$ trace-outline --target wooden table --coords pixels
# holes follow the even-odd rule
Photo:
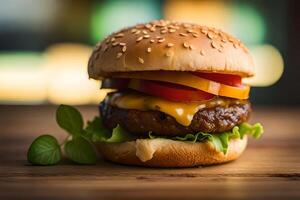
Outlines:
[[[154,169],[119,165],[100,160],[97,165],[89,166],[78,166],[66,161],[57,166],[45,167],[28,165],[26,158],[27,148],[36,136],[47,133],[55,134],[61,141],[66,134],[58,128],[54,119],[55,107],[51,106],[0,106],[0,199],[96,199],[172,199],[241,199],[300,199],[300,108],[262,107],[256,108],[251,121],[258,121],[264,124],[265,134],[263,138],[257,141],[251,140],[247,150],[239,160],[227,164],[216,166],[181,169]],[[78,107],[84,114],[85,118],[92,118],[97,112],[96,106],[92,107]]]

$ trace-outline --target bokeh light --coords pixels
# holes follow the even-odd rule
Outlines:
[[[230,23],[228,24],[230,32],[232,33],[238,38],[242,41],[248,44],[259,44],[264,42],[264,40],[266,32],[266,25],[261,14],[256,10],[254,8],[247,5],[236,5],[231,7]]]
[[[99,87],[100,83],[96,81],[88,79],[87,68],[88,59],[91,53],[92,49],[91,47],[85,45],[75,44],[58,44],[50,47],[45,53],[45,60],[44,67],[47,73],[47,88],[48,100],[53,103],[60,104],[60,103],[69,104],[88,104],[97,101],[97,102],[101,100],[101,94],[99,94]]]
[[[242,81],[253,86],[257,86],[261,87],[273,85],[274,84],[279,80],[283,73],[284,69],[284,65],[283,58],[278,50],[273,46],[268,44],[263,44],[265,45],[259,45],[251,47],[250,50],[253,56],[255,64],[255,76],[251,78],[247,78]]]
[[[12,104],[19,103],[25,104],[40,103],[45,101],[47,96],[45,88],[46,88],[45,75],[43,70],[41,67],[43,61],[43,57],[41,53],[29,52],[19,52],[17,53],[4,53],[0,54],[0,102]]]
[[[107,35],[122,28],[139,23],[146,22],[151,20],[160,18],[161,16],[159,6],[156,1],[146,0],[133,0],[129,1],[115,0],[110,0],[104,4],[101,2],[95,5],[92,13],[91,26],[91,30],[93,41],[97,42],[102,39]]]
[[[230,11],[224,2],[220,1],[194,1],[190,0],[182,1],[178,1],[168,0],[165,4],[164,11],[166,19],[187,22],[191,22],[214,27],[223,29],[224,30],[228,29],[227,25],[230,21]]]

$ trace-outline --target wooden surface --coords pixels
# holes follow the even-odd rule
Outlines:
[[[154,169],[119,165],[100,160],[97,165],[89,166],[74,165],[67,161],[63,161],[60,165],[48,167],[30,166],[26,161],[27,148],[35,137],[41,134],[49,133],[54,134],[62,141],[66,134],[58,128],[54,119],[55,107],[43,106],[0,106],[0,199],[110,199],[224,199],[300,199],[300,108],[295,109],[276,107],[256,108],[251,121],[260,121],[265,126],[265,134],[263,138],[257,141],[251,140],[246,151],[239,160],[227,164],[216,166],[181,169]],[[84,114],[85,118],[92,118],[97,112],[97,107],[79,107]]]

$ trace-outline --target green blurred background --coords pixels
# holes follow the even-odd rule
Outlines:
[[[228,32],[242,40],[251,50],[259,68],[267,67],[269,75],[285,66],[284,74],[277,83],[269,87],[256,87],[252,89],[251,101],[257,104],[291,105],[300,104],[300,98],[298,78],[300,73],[298,58],[300,50],[300,6],[299,1],[265,0],[254,0],[250,1],[238,0],[179,0],[108,0],[104,1],[84,0],[2,0],[0,8],[0,104],[58,104],[62,103],[79,105],[86,104],[97,104],[106,93],[99,90],[99,82],[88,79],[86,70],[88,58],[95,43],[110,33],[123,27],[133,25],[137,23],[161,18],[189,22],[193,22],[216,27]]]

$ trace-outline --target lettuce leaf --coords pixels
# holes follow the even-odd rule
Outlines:
[[[108,138],[104,141],[107,142],[112,143],[128,141],[136,139],[133,136],[126,131],[119,125],[117,125],[113,130],[111,135],[112,136]]]
[[[251,136],[256,139],[260,138],[263,133],[263,128],[261,124],[257,123],[253,125],[251,125],[247,123],[242,123],[241,125],[237,126],[236,126],[230,131],[225,132],[216,134],[212,134],[208,133],[200,132],[194,135],[192,134],[188,134],[183,137],[168,137],[156,136],[151,133],[149,133],[149,137],[150,139],[159,138],[165,138],[175,140],[183,141],[192,143],[199,142],[209,141],[210,142],[215,146],[216,150],[224,153],[225,154],[227,153],[230,139],[234,139],[238,138],[243,139],[244,136],[247,135]]]
[[[199,132],[195,135],[191,134],[188,134],[184,136],[168,137],[162,136],[157,136],[150,132],[149,132],[148,136],[150,139],[161,138],[169,139],[193,143],[198,142],[203,142],[208,141],[213,144],[217,151],[223,152],[225,154],[227,153],[230,139],[234,139],[238,138],[242,139],[246,135],[252,136],[252,137],[257,139],[260,138],[263,133],[263,128],[261,124],[257,123],[253,125],[247,123],[243,123],[238,126],[236,126],[230,131],[225,132],[221,133],[213,134],[203,132]],[[113,143],[130,141],[137,139],[125,130],[119,125],[114,128],[112,132],[105,128],[102,121],[99,117],[95,117],[93,121],[89,121],[84,131],[85,132],[84,136],[91,140],[93,143],[98,141],[103,142]]]
[[[87,126],[84,131],[85,131],[85,136],[93,142],[97,142],[98,141],[103,142],[114,143],[128,141],[135,139],[135,138],[122,128],[121,126],[117,125],[112,131],[112,132],[105,127],[104,126],[101,119],[99,117],[95,117],[92,121],[88,121]]]

